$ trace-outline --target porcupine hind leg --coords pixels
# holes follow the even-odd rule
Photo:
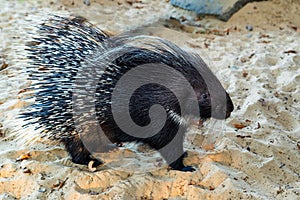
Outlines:
[[[79,137],[75,136],[73,137],[67,138],[62,141],[65,145],[67,150],[71,157],[73,162],[78,164],[87,165],[89,164],[89,162],[93,161],[92,167],[96,167],[104,163],[96,159],[91,158],[91,154],[90,153],[86,148]]]

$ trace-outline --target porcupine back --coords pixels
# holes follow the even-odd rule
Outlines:
[[[44,134],[40,137],[47,137],[56,140],[60,140],[69,136],[75,129],[72,117],[72,81],[78,70],[81,66],[82,61],[88,56],[94,53],[95,49],[101,46],[101,43],[109,36],[89,23],[83,17],[73,17],[65,18],[57,16],[53,16],[46,22],[38,26],[38,37],[34,37],[32,42],[27,43],[29,53],[28,58],[31,60],[27,71],[29,78],[32,83],[29,90],[34,92],[33,98],[35,98],[35,102],[20,115],[26,121],[25,125],[34,124],[36,129],[41,129]]]

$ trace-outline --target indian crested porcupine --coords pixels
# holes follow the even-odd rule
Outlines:
[[[229,117],[233,109],[232,101],[217,79],[198,55],[187,53],[172,43],[156,37],[133,35],[127,34],[111,37],[104,32],[94,27],[82,17],[64,17],[54,16],[38,27],[39,35],[27,44],[29,53],[30,65],[27,70],[31,84],[29,91],[33,91],[34,102],[20,116],[29,122],[24,126],[35,125],[41,132],[41,137],[47,137],[53,140],[62,142],[71,156],[73,162],[86,165],[93,160],[95,166],[101,164],[101,160],[91,157],[93,153],[107,149],[114,143],[131,142],[139,142],[144,143],[159,151],[172,169],[186,171],[193,171],[192,167],[183,166],[184,151],[183,146],[184,131],[188,128],[184,116],[190,115],[203,119],[213,118],[224,119]],[[136,83],[137,79],[143,84],[134,87],[130,87]],[[129,95],[128,104],[122,103]],[[125,74],[129,74],[126,80],[122,82]],[[191,103],[193,97],[197,104]],[[185,90],[189,85],[192,90]],[[183,77],[186,82],[176,76]],[[129,132],[126,128],[133,128]],[[142,69],[132,73],[136,69]],[[131,121],[135,125],[130,125]]]

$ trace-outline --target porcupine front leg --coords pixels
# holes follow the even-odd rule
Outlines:
[[[153,148],[159,151],[162,156],[173,170],[176,170],[190,172],[195,171],[194,167],[189,166],[185,166],[183,163],[183,159],[188,155],[185,151],[184,153],[183,145],[184,135],[184,131],[179,131],[178,133],[178,129],[174,128],[175,127],[179,125],[176,123],[171,123],[163,130],[158,134],[152,137],[145,140],[144,142],[146,143]]]
[[[159,151],[164,158],[169,164],[170,162],[169,167],[170,165],[171,169],[176,170],[187,172],[192,172],[196,170],[192,167],[190,166],[186,166],[183,164],[183,160],[186,156],[187,158],[187,152],[184,152],[183,145],[183,140],[179,141],[181,142],[176,142],[176,141],[171,145],[176,145],[172,150],[168,149],[159,150]],[[176,160],[174,161],[173,161],[175,157]],[[177,156],[177,159],[176,158]]]
[[[90,164],[88,163],[92,161],[93,161],[92,167],[96,167],[104,163],[96,159],[91,158],[91,154],[90,153],[85,147],[80,138],[76,136],[75,136],[63,140],[64,145],[65,143],[66,148],[72,159],[72,162],[79,164],[86,165]]]

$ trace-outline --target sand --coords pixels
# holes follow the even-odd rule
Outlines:
[[[206,128],[200,129],[192,125],[185,142],[185,148],[190,155],[184,160],[187,165],[193,165],[195,172],[170,171],[157,152],[138,147],[144,154],[135,152],[133,146],[129,144],[107,155],[106,162],[110,163],[94,172],[89,171],[87,167],[73,164],[63,146],[46,141],[38,141],[30,145],[23,145],[12,139],[0,141],[0,199],[168,199],[300,199],[300,57],[300,3],[296,0],[278,0],[250,3],[233,16],[228,22],[221,22],[211,17],[197,17],[193,13],[172,7],[167,1],[133,0],[99,0],[91,1],[91,6],[84,5],[81,0],[23,1],[22,0],[1,1],[0,16],[0,67],[5,69],[0,70],[0,138],[11,136],[20,123],[16,116],[28,102],[22,100],[22,89],[29,85],[25,75],[21,70],[29,64],[25,56],[24,45],[35,31],[34,27],[50,14],[57,14],[65,16],[72,14],[82,15],[99,27],[114,34],[130,30],[143,25],[152,26],[145,32],[165,38],[191,51],[199,53],[218,77],[231,96],[236,108],[231,117],[221,124],[221,128],[211,127],[223,134],[218,146],[212,151],[202,150],[202,134]],[[33,129],[20,129],[24,137],[33,135]],[[180,23],[172,18],[179,19]]]

